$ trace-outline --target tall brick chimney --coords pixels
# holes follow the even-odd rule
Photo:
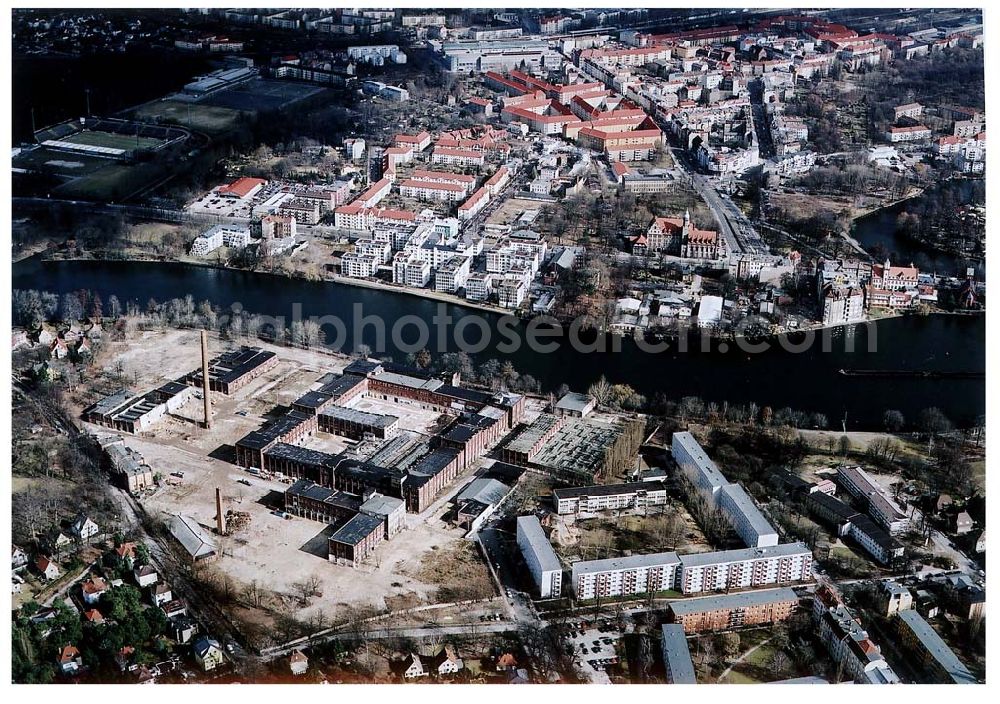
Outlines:
[[[203,387],[204,419],[204,427],[207,429],[211,428],[211,408],[208,351],[207,331],[201,330],[201,344]]]

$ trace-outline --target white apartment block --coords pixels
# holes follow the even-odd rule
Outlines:
[[[812,580],[812,554],[802,542],[782,545],[679,556],[672,552],[573,563],[572,582],[577,599],[589,599],[674,590],[687,594],[785,584]]]
[[[562,515],[611,510],[663,505],[667,504],[667,493],[664,485],[654,482],[636,482],[621,484],[588,486],[553,490],[553,500],[558,514]]]
[[[807,581],[812,578],[812,552],[802,543],[789,543],[773,546],[687,555],[681,557],[681,572],[677,591],[687,594],[721,590],[741,589],[771,585]]]
[[[516,535],[519,548],[537,587],[541,598],[556,598],[562,595],[562,567],[537,518],[533,516],[522,516],[517,519]]]
[[[859,288],[830,288],[824,295],[822,301],[823,309],[821,319],[824,325],[833,325],[864,320],[864,292]]]
[[[724,476],[690,432],[673,432],[672,441],[672,455],[678,466],[687,478],[695,487],[713,503],[715,502],[714,496],[727,482]]]
[[[357,251],[352,251],[344,254],[341,260],[341,267],[342,275],[353,278],[365,278],[372,277],[377,271],[379,263],[375,256],[362,254]]]
[[[493,291],[496,274],[477,272],[470,275],[465,282],[466,295],[466,299],[470,301],[484,301],[488,300]]]
[[[197,256],[203,256],[222,246],[233,248],[244,248],[248,246],[251,240],[249,228],[230,225],[216,225],[195,239],[192,244],[191,254]]]
[[[393,282],[416,288],[424,288],[431,282],[432,268],[429,262],[409,255],[403,252],[396,254],[393,263]]]
[[[583,600],[657,592],[674,589],[682,560],[673,552],[661,553],[600,560],[575,562],[572,567],[572,583],[576,597]]]
[[[880,485],[873,479],[860,467],[840,467],[838,471],[838,479],[840,484],[853,496],[865,502],[867,511],[876,522],[888,531],[892,535],[896,535],[904,531],[909,527],[910,519]]]
[[[435,291],[453,293],[464,287],[469,274],[471,261],[470,257],[454,256],[437,267],[434,274],[434,281]]]
[[[761,547],[777,545],[779,536],[773,527],[766,519],[743,488],[738,484],[731,483],[724,486],[718,494],[718,505],[736,532],[748,547]]]
[[[928,139],[932,136],[931,130],[925,126],[920,125],[909,127],[892,127],[887,131],[885,136],[890,143],[899,143],[917,141]]]
[[[434,149],[431,159],[432,163],[437,163],[461,166],[482,166],[485,162],[485,157],[484,153],[466,149],[446,147],[439,146]]]
[[[423,200],[433,200],[445,202],[456,202],[465,198],[467,191],[465,186],[459,184],[417,179],[408,179],[400,183],[400,194],[407,197]]]
[[[500,282],[497,288],[498,302],[501,307],[512,309],[516,309],[522,304],[526,297],[528,287],[523,278],[513,278],[507,277]]]

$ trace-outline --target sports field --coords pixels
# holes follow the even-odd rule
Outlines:
[[[117,134],[107,132],[87,130],[61,138],[61,141],[91,146],[125,150],[144,149],[153,149],[163,144],[162,140],[146,137],[136,137],[135,135]]]

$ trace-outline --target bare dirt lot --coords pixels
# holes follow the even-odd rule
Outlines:
[[[335,618],[337,609],[360,606],[384,609],[390,605],[432,603],[469,584],[481,585],[484,569],[461,539],[464,533],[440,520],[448,496],[468,481],[462,477],[423,515],[406,515],[406,529],[379,547],[372,562],[357,570],[327,562],[328,525],[299,518],[285,520],[273,512],[288,484],[253,476],[230,462],[232,444],[246,433],[259,427],[276,407],[286,407],[328,371],[340,371],[349,360],[316,352],[270,347],[280,358],[279,365],[230,396],[213,393],[213,424],[210,430],[200,428],[201,402],[194,400],[141,436],[125,436],[126,444],[138,451],[163,479],[161,486],[141,500],[150,515],[164,519],[178,512],[194,519],[216,542],[221,555],[212,567],[243,585],[255,582],[277,596],[294,596],[297,584],[315,577],[322,597],[313,600],[299,612],[304,619],[318,611]],[[119,344],[107,364],[113,369],[119,361],[138,392],[195,369],[199,356],[197,331],[140,332],[135,343]],[[437,414],[391,403],[365,401],[355,407],[400,416],[405,426],[424,431],[437,420]],[[249,513],[249,527],[228,537],[215,536],[215,488],[221,488],[223,508]],[[320,433],[308,445],[330,452],[345,446],[344,439]],[[209,345],[212,355],[222,350],[226,344],[215,337]],[[109,434],[106,428],[94,427],[96,434]],[[442,559],[461,554],[467,559]]]

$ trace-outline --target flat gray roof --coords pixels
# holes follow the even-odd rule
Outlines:
[[[774,527],[770,524],[740,484],[730,483],[721,488],[731,499],[739,511],[753,528],[757,535],[776,534]]]
[[[593,397],[582,393],[571,392],[564,395],[556,404],[556,408],[566,410],[579,411],[581,412],[594,403]]]
[[[404,504],[401,499],[380,494],[376,494],[372,496],[360,506],[360,511],[378,515],[389,515],[395,512]]]
[[[977,680],[955,654],[919,613],[911,609],[898,612],[899,618],[907,625],[927,651],[957,684],[976,684]]]
[[[553,495],[557,500],[573,498],[584,496],[609,496],[635,493],[640,491],[647,492],[666,492],[662,484],[652,484],[648,482],[631,482],[618,484],[598,485],[553,489]]]
[[[662,652],[666,668],[669,672],[671,684],[696,684],[697,680],[683,626],[676,624],[665,624],[661,627],[662,633]]]
[[[781,544],[774,546],[759,547],[713,552],[688,554],[680,557],[680,562],[686,567],[692,567],[735,562],[764,558],[783,557],[804,554],[811,555],[811,551],[801,542]]]
[[[466,500],[476,500],[486,505],[495,504],[504,498],[511,490],[509,486],[495,479],[489,478],[476,478],[471,482],[460,492],[456,498],[456,504]]]
[[[672,445],[680,445],[693,460],[701,473],[716,487],[726,484],[727,480],[717,466],[707,455],[701,446],[690,432],[683,431],[673,433],[672,440]]]
[[[561,571],[562,567],[548,539],[545,535],[540,523],[536,516],[522,516],[517,519],[517,531],[524,536],[536,558],[542,571]]]
[[[775,588],[709,596],[675,601],[670,602],[669,607],[676,617],[685,615],[725,609],[747,608],[772,603],[790,601],[798,601],[799,597],[791,588]]]
[[[681,561],[676,552],[663,552],[657,553],[579,562],[573,564],[573,575],[596,573],[645,567],[654,567],[664,565],[679,565]]]
[[[382,529],[384,519],[360,513],[354,516],[342,526],[330,537],[330,541],[355,546],[375,531]]]

